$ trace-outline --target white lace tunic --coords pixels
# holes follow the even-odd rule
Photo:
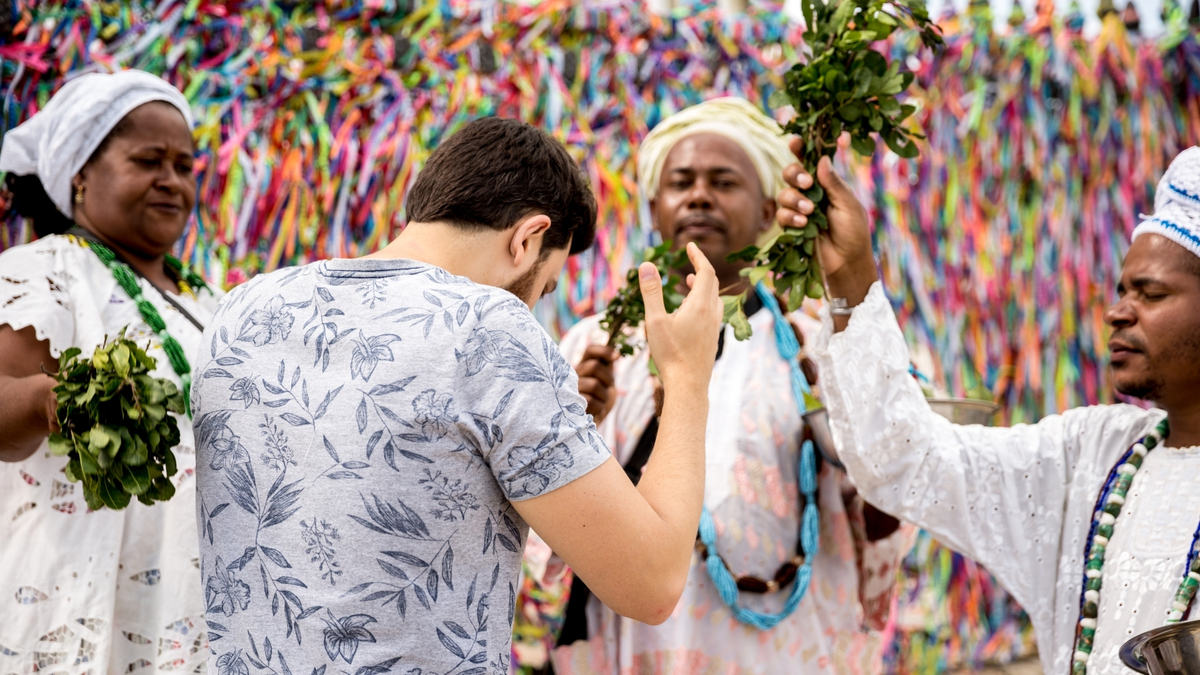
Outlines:
[[[1164,412],[1123,405],[1080,408],[1044,418],[1039,424],[999,428],[953,425],[930,410],[916,381],[908,374],[909,351],[880,284],[876,283],[843,332],[835,336],[827,314],[814,348],[842,460],[864,497],[879,507],[926,529],[941,541],[986,566],[1029,613],[1035,627],[1043,667],[1048,675],[1068,675],[1071,666],[1083,575],[1083,553],[1095,502],[1106,476],[1120,455],[1164,417]],[[1095,647],[1088,666],[1092,675],[1128,673],[1116,655],[1125,639],[1165,623],[1167,609],[1182,578],[1187,553],[1200,516],[1200,449],[1159,448],[1151,452],[1135,479],[1107,550]]]
[[[208,652],[198,569],[192,429],[186,417],[178,418],[182,442],[174,451],[178,462],[175,497],[150,508],[135,501],[125,510],[89,512],[79,486],[67,481],[63,473],[67,458],[49,455],[46,442],[27,461],[0,464],[0,673],[116,673],[201,672]],[[154,374],[179,382],[158,342],[132,302],[100,260],[74,237],[53,236],[0,253],[0,323],[18,329],[33,325],[39,338],[49,341],[53,356],[75,345],[87,352],[128,325],[128,336],[141,343],[149,342],[158,366]],[[143,296],[154,304],[194,365],[201,333],[143,280]],[[207,323],[215,310],[218,298],[202,290],[198,297],[185,293],[174,298],[198,320]]]

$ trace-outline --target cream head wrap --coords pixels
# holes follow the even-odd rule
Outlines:
[[[69,81],[50,100],[46,106],[27,121],[5,134],[0,142],[0,171],[21,175],[37,175],[47,193],[59,211],[69,219],[72,215],[72,180],[111,131],[125,116],[143,104],[154,101],[162,101],[177,107],[191,129],[193,124],[188,102],[179,90],[160,78],[142,71],[129,70],[111,74],[86,74]]]
[[[685,109],[661,121],[645,138],[638,152],[637,172],[642,193],[648,200],[655,197],[658,190],[661,172],[670,151],[683,138],[699,134],[718,134],[736,142],[746,153],[756,170],[765,196],[773,198],[786,187],[782,177],[783,168],[796,161],[778,124],[749,102],[741,98],[727,97],[711,100]]]
[[[1161,235],[1181,245],[1195,255],[1200,256],[1200,147],[1191,147],[1178,155],[1172,162],[1158,185],[1155,197],[1155,213],[1137,226],[1131,237],[1135,240],[1142,234],[1152,233]]]

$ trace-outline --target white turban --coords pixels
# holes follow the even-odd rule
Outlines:
[[[50,100],[45,107],[28,120],[4,135],[0,143],[0,171],[21,175],[36,174],[56,207],[68,218],[72,218],[72,180],[111,131],[125,116],[141,105],[154,101],[162,101],[177,107],[191,129],[192,119],[188,102],[181,92],[161,78],[142,71],[128,70],[112,74],[85,74],[66,83]]]
[[[1178,155],[1172,162],[1158,185],[1155,197],[1155,213],[1136,227],[1132,236],[1134,240],[1142,234],[1150,233],[1158,234],[1174,241],[1195,255],[1200,256],[1200,147],[1191,147]]]
[[[782,130],[776,122],[746,100],[740,98],[726,97],[711,100],[685,109],[660,122],[645,138],[638,152],[637,171],[642,194],[648,199],[655,197],[658,191],[660,177],[667,155],[682,138],[699,134],[719,134],[737,143],[749,157],[757,172],[765,196],[773,198],[786,187],[782,177],[784,168],[797,160],[790,150]]]

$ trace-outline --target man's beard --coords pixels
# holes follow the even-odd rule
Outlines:
[[[1157,401],[1162,393],[1163,385],[1160,381],[1152,378],[1148,378],[1144,380],[1122,386],[1118,385],[1116,388],[1119,393],[1123,395],[1149,401]]]
[[[533,295],[536,282],[544,261],[539,260],[535,265],[517,279],[503,289],[508,291],[519,298],[522,302],[529,303],[537,300],[539,296]]]

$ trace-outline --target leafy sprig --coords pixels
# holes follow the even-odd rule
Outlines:
[[[116,510],[125,508],[134,496],[147,505],[172,498],[175,488],[169,478],[176,473],[176,461],[171,449],[181,441],[177,421],[169,413],[184,413],[183,397],[177,386],[169,380],[150,376],[157,361],[136,344],[125,338],[123,330],[112,342],[107,341],[86,358],[80,358],[81,349],[71,348],[61,353],[55,391],[57,399],[56,419],[61,430],[50,435],[49,444],[51,454],[69,457],[65,476],[72,482],[81,482],[88,507],[94,511],[106,507]]]
[[[916,29],[925,47],[939,48],[943,43],[939,28],[930,19],[922,0],[802,0],[802,10],[807,28],[805,39],[806,61],[793,66],[784,76],[784,88],[775,92],[768,101],[772,107],[792,106],[796,115],[783,129],[801,140],[800,163],[813,171],[822,157],[835,155],[840,135],[848,132],[852,149],[867,157],[875,152],[877,135],[895,154],[908,159],[919,154],[914,141],[925,137],[908,126],[915,107],[896,98],[912,84],[915,75],[871,47],[900,28]],[[787,296],[788,311],[795,311],[806,297],[819,298],[824,295],[823,279],[815,253],[817,236],[828,230],[828,196],[816,183],[803,194],[816,205],[804,229],[787,228],[762,246],[751,246],[729,255],[728,262],[755,262],[754,266],[741,271],[753,285],[773,274],[777,293]]]
[[[635,345],[630,342],[634,331],[645,318],[645,306],[638,279],[638,268],[636,266],[627,273],[625,286],[610,301],[599,326],[608,332],[607,346],[618,350],[620,354],[628,356],[634,353]],[[650,249],[645,252],[645,261],[655,264],[663,281],[663,297],[665,309],[669,313],[674,312],[683,302],[684,296],[678,289],[682,279],[677,272],[687,261],[686,250],[671,252],[671,242],[667,241]]]

